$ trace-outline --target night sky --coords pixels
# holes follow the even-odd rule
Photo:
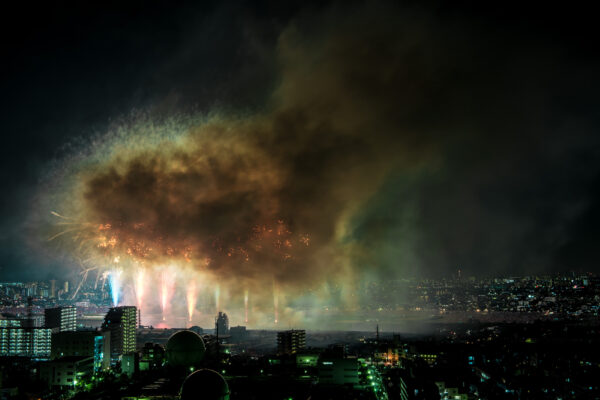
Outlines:
[[[372,277],[401,276],[449,276],[461,268],[463,274],[485,276],[577,270],[599,272],[600,209],[599,58],[593,42],[594,13],[565,4],[558,8],[507,2],[494,4],[442,2],[341,2],[315,5],[304,2],[180,2],[139,2],[123,6],[22,6],[3,12],[2,37],[1,121],[0,280],[37,279],[64,275],[73,268],[65,247],[47,245],[50,211],[97,217],[124,224],[134,224],[152,215],[153,227],[172,226],[161,231],[161,240],[215,238],[240,242],[239,232],[258,223],[252,217],[281,218],[296,232],[311,233],[311,245],[286,272],[272,271],[283,282],[314,271],[301,265],[339,262]],[[211,161],[212,174],[184,176],[164,200],[138,187],[139,179],[171,183],[164,169],[154,173],[165,160],[186,162],[196,149],[183,154],[150,147],[128,152],[129,141],[113,137],[118,127],[175,125],[193,131],[200,116],[217,115],[212,133],[183,134],[185,144],[194,143]],[[183,213],[169,213],[169,200],[179,208],[189,192],[205,184],[216,188],[210,204],[201,201]],[[81,193],[60,181],[75,176],[84,184]],[[114,158],[98,156],[105,141]],[[332,276],[346,272],[345,268],[330,267]],[[246,177],[246,167],[258,172]],[[252,267],[242,272],[252,277]]]

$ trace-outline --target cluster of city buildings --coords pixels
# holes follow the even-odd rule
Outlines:
[[[596,378],[600,373],[599,324],[588,320],[539,321],[531,324],[489,324],[483,323],[441,324],[439,329],[426,335],[411,336],[379,332],[378,326],[371,332],[307,332],[301,329],[278,331],[254,331],[242,326],[230,326],[228,316],[220,311],[215,318],[215,326],[206,332],[203,328],[177,329],[157,329],[139,326],[139,315],[135,306],[111,307],[104,317],[102,326],[96,329],[77,327],[75,307],[63,306],[45,309],[43,327],[34,326],[31,320],[6,316],[0,319],[0,388],[3,398],[17,398],[29,389],[41,398],[102,398],[102,394],[111,394],[105,398],[138,399],[178,399],[187,374],[208,369],[216,374],[223,395],[215,398],[308,399],[352,398],[377,400],[454,399],[589,398],[600,394]]]
[[[112,366],[122,363],[124,357],[137,351],[136,334],[138,323],[138,315],[136,307],[128,306],[111,308],[106,315],[101,329],[87,328],[77,328],[77,308],[70,305],[44,309],[44,326],[37,326],[32,318],[8,316],[1,316],[0,321],[0,358],[26,363],[33,362],[39,367],[39,378],[50,386],[71,387],[101,371],[109,371]]]
[[[234,391],[260,392],[254,385],[260,381],[271,380],[281,383],[279,378],[289,372],[290,368],[304,371],[299,376],[296,370],[286,377],[294,382],[279,388],[295,398],[297,394],[307,390],[318,380],[321,384],[320,388],[326,392],[335,388],[374,394],[376,399],[387,399],[387,394],[381,387],[381,376],[365,359],[347,355],[345,346],[322,350],[306,347],[306,330],[293,329],[279,332],[250,331],[244,326],[229,326],[228,315],[219,311],[212,334],[207,334],[199,327],[185,329],[157,329],[139,326],[139,316],[136,307],[130,306],[113,307],[108,310],[100,328],[77,327],[77,307],[62,306],[45,309],[43,326],[36,326],[32,318],[8,316],[0,317],[0,388],[3,398],[15,397],[37,387],[36,394],[46,398],[66,398],[99,390],[110,377],[127,376],[131,383],[142,381],[150,376],[160,378],[155,381],[137,388],[133,394],[126,384],[123,388],[122,398],[155,397],[176,399],[179,391],[170,386],[167,377],[183,365],[185,370],[210,366],[224,375]],[[189,332],[192,339],[181,340],[181,332]],[[13,386],[10,382],[25,382],[28,378],[30,383]]]
[[[34,287],[26,284],[1,284],[0,291],[4,304],[0,318],[0,399],[10,399],[25,395],[48,399],[71,398],[178,399],[191,373],[209,370],[221,393],[217,398],[306,399],[354,398],[375,400],[450,399],[592,398],[600,395],[596,377],[600,375],[600,325],[593,315],[598,306],[599,282],[594,276],[540,278],[510,278],[483,280],[421,281],[406,288],[419,308],[429,304],[451,311],[455,306],[481,313],[492,310],[553,316],[511,323],[469,319],[456,322],[440,321],[433,330],[419,335],[380,333],[378,325],[370,332],[331,332],[291,329],[282,331],[252,330],[244,326],[231,326],[227,313],[217,312],[214,327],[167,328],[161,329],[141,325],[139,311],[133,306],[107,307],[102,303],[95,305],[85,304],[83,309],[103,310],[100,320],[90,326],[87,314],[81,312],[76,300],[64,300],[60,298],[68,289],[68,285],[40,285],[34,290],[38,297],[29,296]],[[382,294],[399,283],[389,281],[369,288]],[[49,290],[47,298],[39,298],[40,288]],[[378,308],[372,311],[385,323]]]
[[[558,275],[493,278],[466,278],[458,275],[451,279],[434,279],[422,280],[412,279],[372,281],[363,281],[353,296],[359,300],[348,306],[332,300],[330,305],[326,300],[319,306],[328,311],[355,312],[357,304],[361,312],[382,312],[415,313],[447,319],[463,319],[467,316],[484,320],[500,320],[513,318],[518,313],[524,318],[585,317],[597,317],[600,310],[600,276],[574,273]],[[33,299],[31,310],[35,326],[41,326],[43,309],[64,305],[76,306],[80,314],[98,318],[111,307],[110,288],[106,282],[77,282],[50,280],[43,282],[16,282],[0,283],[0,312],[7,312],[23,317],[28,311],[27,299]],[[339,287],[331,287],[331,299],[337,298]]]
[[[533,276],[481,279],[457,277],[453,279],[429,280],[393,280],[374,282],[365,282],[360,290],[362,308],[373,311],[379,309],[388,310],[422,311],[437,314],[460,312],[468,312],[474,315],[488,313],[505,313],[509,312],[530,313],[542,316],[581,316],[598,317],[600,309],[600,277],[589,274]]]

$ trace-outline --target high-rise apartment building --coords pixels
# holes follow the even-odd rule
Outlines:
[[[101,329],[110,333],[110,348],[111,362],[113,363],[119,360],[123,354],[131,353],[136,351],[136,337],[137,315],[137,310],[135,306],[112,307],[106,315]]]
[[[76,331],[76,317],[77,319],[76,307],[70,306],[65,306],[53,308],[45,309],[45,327],[59,332],[72,331]]]
[[[51,344],[51,330],[44,328],[23,327],[19,320],[0,320],[0,356],[23,356],[44,358],[50,356]]]

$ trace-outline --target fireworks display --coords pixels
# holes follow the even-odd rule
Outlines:
[[[40,230],[49,251],[66,257],[81,268],[84,280],[93,271],[108,278],[114,304],[136,304],[141,309],[144,322],[163,321],[174,324],[210,321],[216,311],[227,311],[231,319],[257,326],[301,323],[311,305],[352,303],[354,287],[366,270],[361,264],[369,250],[353,240],[353,222],[359,208],[375,194],[393,166],[415,166],[414,158],[430,151],[421,146],[420,135],[403,129],[396,102],[391,100],[387,87],[402,87],[404,77],[391,74],[388,66],[400,63],[403,53],[392,54],[371,44],[372,54],[358,54],[353,50],[374,37],[388,34],[385,26],[364,38],[354,28],[335,33],[322,33],[322,40],[306,42],[301,34],[291,29],[282,33],[277,51],[282,77],[263,111],[238,116],[220,112],[179,115],[157,118],[145,112],[115,121],[110,128],[78,153],[64,159],[40,198]],[[310,68],[311,85],[305,84],[306,68]],[[389,135],[390,130],[401,133],[394,137]]]
[[[533,13],[504,13],[517,19],[511,22],[481,10],[464,13],[437,4],[383,2],[286,3],[263,14],[265,7],[216,5],[207,7],[159,7],[156,11],[93,13],[99,28],[75,11],[23,27],[24,42],[14,41],[4,99],[4,177],[1,273],[4,281],[68,280],[71,284],[59,296],[62,301],[94,305],[137,305],[143,324],[211,327],[216,312],[225,311],[233,324],[274,328],[328,328],[330,317],[315,321],[314,313],[347,313],[348,320],[383,303],[402,308],[410,294],[400,290],[378,293],[370,284],[395,280],[451,276],[460,268],[464,276],[494,276],[576,269],[597,270],[595,243],[598,169],[599,136],[595,131],[595,55],[575,33]],[[74,41],[67,21],[86,31]]]

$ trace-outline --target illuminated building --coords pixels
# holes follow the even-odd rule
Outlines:
[[[218,315],[215,320],[215,333],[218,335],[223,335],[229,333],[229,322],[227,314],[220,312],[219,311]]]
[[[295,354],[299,351],[305,348],[305,341],[306,335],[305,330],[288,330],[288,331],[277,332],[277,344],[278,354]]]
[[[296,365],[299,367],[317,367],[318,364],[319,354],[304,353],[300,353],[296,355]]]
[[[94,331],[73,331],[61,332],[52,334],[51,343],[51,353],[50,358],[55,359],[63,357],[80,356],[93,356],[94,360],[94,370],[98,371],[102,369],[106,369],[110,367],[110,332]]]
[[[64,307],[49,308],[44,310],[45,318],[45,327],[57,331],[61,332],[68,331],[76,331],[76,308],[71,306],[66,306]]]
[[[26,285],[26,296],[30,296],[35,297],[37,293],[38,288],[37,287],[37,283],[35,282],[31,282],[27,284]]]
[[[102,332],[102,334],[96,334],[94,337],[94,349],[93,353],[94,359],[94,370],[97,371],[110,368],[110,335],[106,332]]]
[[[23,325],[22,324],[20,319],[13,318],[10,318],[6,319],[0,319],[0,327],[20,327]]]
[[[123,354],[121,361],[121,372],[131,378],[133,374],[139,371],[139,353],[130,353],[128,354]]]
[[[83,356],[70,356],[46,362],[41,364],[40,369],[40,377],[43,381],[47,382],[49,386],[55,386],[74,387],[85,379],[93,374],[94,358]]]
[[[419,354],[418,356],[430,365],[434,365],[436,362],[437,358],[437,354]]]
[[[141,358],[139,362],[139,368],[141,371],[154,369],[159,368],[162,364],[165,357],[165,350],[161,345],[153,343],[146,343],[142,349],[142,354]]]
[[[441,399],[446,400],[468,400],[470,396],[466,393],[461,393],[461,390],[455,385],[451,387],[447,386],[446,382],[435,382],[440,394]]]
[[[381,349],[373,354],[373,358],[378,362],[383,363],[387,365],[398,365],[400,358],[400,354],[398,348],[392,347],[387,347],[387,351],[381,351]]]
[[[135,306],[123,306],[110,308],[104,319],[101,329],[110,333],[110,347],[111,363],[114,363],[120,359],[123,354],[131,353],[136,351],[136,337],[137,315],[137,310]]]
[[[10,323],[12,326],[0,326],[0,356],[22,356],[39,357],[43,358],[50,356],[51,344],[51,330],[44,328],[26,328],[19,326],[13,326],[19,322],[13,319]]]

